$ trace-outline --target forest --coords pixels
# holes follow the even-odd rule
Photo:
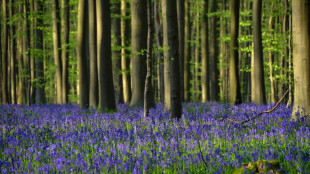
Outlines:
[[[306,0],[1,0],[0,23],[0,173],[197,173],[310,173],[310,22],[310,2]]]

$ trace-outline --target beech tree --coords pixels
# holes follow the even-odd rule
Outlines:
[[[8,61],[7,63],[8,57],[8,34],[7,15],[7,5],[6,0],[3,0],[2,3],[2,8],[3,6],[2,13],[2,19],[5,19],[3,20],[2,21],[2,27],[3,36],[1,40],[3,43],[1,48],[2,50],[2,72],[2,80],[1,85],[2,89],[2,104],[7,104],[8,102],[8,67]]]
[[[201,34],[201,52],[202,72],[202,78],[201,76],[202,82],[202,102],[205,102],[209,100],[210,99],[209,88],[209,66],[208,68],[209,62],[209,45],[208,25],[208,15],[207,17],[208,9],[208,0],[203,0],[202,7],[202,15]]]

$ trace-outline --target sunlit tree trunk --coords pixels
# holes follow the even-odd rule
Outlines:
[[[115,110],[116,108],[115,100],[115,96],[113,84],[112,63],[111,52],[111,27],[110,4],[110,0],[100,1],[102,0],[96,0],[97,25],[97,57],[99,68],[98,67],[99,73],[99,108],[103,109],[103,111]]]
[[[131,95],[131,88],[130,71],[129,64],[130,66],[130,61],[127,56],[128,52],[126,49],[127,46],[128,48],[129,36],[129,28],[127,16],[127,1],[125,0],[121,0],[121,17],[122,15],[121,22],[121,43],[122,47],[121,52],[121,66],[122,74],[123,94],[123,98],[125,103],[129,104]]]
[[[193,98],[195,102],[196,102],[200,101],[200,97],[199,92],[201,91],[200,88],[200,69],[199,67],[201,54],[200,56],[200,13],[201,13],[200,9],[201,9],[198,2],[196,3],[197,7],[195,8],[197,8],[195,25],[195,55],[194,60],[195,58],[194,67],[194,75],[195,73],[194,80],[193,88],[194,90],[194,94]]]
[[[209,62],[209,46],[208,37],[209,39],[208,32],[208,15],[207,17],[208,9],[208,0],[203,0],[202,7],[202,12],[201,39],[201,51],[202,71],[202,78],[201,76],[202,82],[202,102],[204,102],[208,101],[210,96],[209,95],[209,66],[208,68]]]
[[[97,55],[97,44],[96,37],[97,39],[96,20],[96,0],[90,0],[88,1],[89,9],[89,46],[90,72],[89,101],[89,105],[92,107],[97,107],[98,105],[98,94],[99,96],[98,87],[98,74]]]
[[[10,71],[11,93],[11,102],[12,104],[16,104],[17,103],[16,98],[16,66],[15,68],[16,60],[16,39],[14,38],[15,34],[15,23],[12,23],[10,26]],[[11,5],[14,3],[14,0],[10,0],[11,7],[9,8],[10,18],[14,18],[13,17],[14,6]]]
[[[152,5],[151,0],[147,0],[147,7],[148,25],[148,29],[147,48],[147,74],[145,82],[144,101],[144,117],[148,116],[149,110],[150,108],[154,108],[155,107],[155,103],[153,90],[152,83],[152,46],[153,30],[152,11]]]
[[[294,92],[294,105],[291,119],[296,120],[298,115],[302,116],[309,115],[310,111],[310,61],[310,20],[309,16],[310,4],[308,0],[292,0],[292,22],[293,29],[292,27],[293,37],[293,55],[294,83],[295,87]]]
[[[56,91],[57,103],[60,104],[62,103],[62,63],[60,47],[61,47],[60,42],[60,29],[58,20],[59,20],[58,10],[59,10],[58,0],[53,0],[53,8],[52,12],[53,20],[53,33],[54,51],[54,59],[56,67]]]
[[[67,103],[68,101],[68,94],[69,90],[68,75],[68,54],[69,34],[69,0],[61,0],[61,11],[62,9],[61,17],[62,41],[62,46],[61,44],[62,50],[62,93],[62,103]]]
[[[131,41],[132,53],[133,55],[131,59],[132,75],[132,95],[130,103],[130,106],[137,106],[142,107],[144,102],[144,90],[146,74],[146,56],[145,51],[147,47],[147,10],[147,4],[145,0],[131,0],[131,24],[132,28],[131,33],[131,37],[132,43]]]
[[[190,16],[190,3],[186,1],[185,2],[185,16],[184,41],[184,101],[189,101],[190,99],[190,86],[191,74],[190,69],[191,51],[191,47],[190,43],[191,37],[191,32],[190,27],[191,29]]]
[[[24,0],[23,9],[24,16],[23,27],[24,32],[23,39],[23,48],[24,64],[26,79],[25,77],[26,96],[26,100],[28,107],[31,103],[30,104],[31,95],[31,80],[30,63],[29,46],[30,42],[29,37],[30,34],[29,29],[28,19],[29,3],[26,1],[28,0]]]
[[[231,21],[230,42],[230,99],[232,104],[239,104],[242,102],[240,89],[239,70],[239,66],[238,53],[239,55],[238,49],[239,47],[238,43],[239,27],[239,11],[240,1],[238,0],[231,0]]]
[[[254,0],[253,3],[253,19],[252,17],[253,23],[253,33],[254,49],[253,70],[252,68],[253,74],[253,81],[252,86],[255,86],[255,90],[251,92],[252,98],[252,102],[256,104],[262,104],[266,103],[265,86],[264,79],[263,58],[262,37],[261,23],[262,17],[262,0]]]
[[[88,107],[89,103],[89,92],[87,70],[87,50],[88,30],[87,31],[88,23],[88,5],[87,0],[79,0],[78,11],[78,16],[77,37],[77,51],[78,65],[79,85],[79,103],[81,107]]]

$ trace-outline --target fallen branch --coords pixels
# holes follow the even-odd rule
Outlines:
[[[289,90],[288,89],[282,97],[272,109],[265,111],[261,112],[258,114],[252,117],[247,120],[241,122],[240,125],[244,125],[243,124],[248,122],[251,121],[251,120],[256,118],[256,117],[260,116],[265,113],[270,113],[275,110],[284,99],[287,94],[288,94]]]

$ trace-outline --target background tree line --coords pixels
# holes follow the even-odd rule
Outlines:
[[[166,108],[174,112],[174,117],[180,117],[181,102],[196,102],[217,101],[235,104],[243,102],[252,102],[257,104],[274,103],[282,97],[286,90],[289,90],[288,104],[296,103],[309,111],[310,104],[309,81],[309,3],[305,0],[223,0],[219,1],[213,0],[154,0],[150,1],[136,0],[46,0],[1,0],[1,90],[0,95],[2,103],[22,104],[57,103],[79,102],[82,107],[89,106],[115,110],[115,103],[127,103],[131,106],[145,106],[144,102],[149,103],[149,107],[153,107],[155,102],[163,102]],[[145,93],[151,96],[145,102]]]

